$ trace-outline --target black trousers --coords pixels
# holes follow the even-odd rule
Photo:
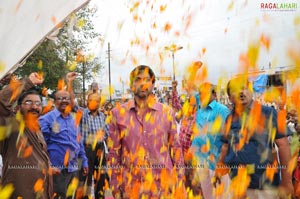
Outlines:
[[[83,176],[81,170],[79,173],[79,180],[85,184],[86,181],[87,186],[92,186],[92,179],[94,175],[94,190],[95,198],[98,199],[104,199],[104,190],[105,184],[109,182],[108,173],[107,175],[106,168],[107,162],[105,152],[104,145],[102,142],[97,144],[94,151],[91,145],[85,145],[85,149],[86,155],[88,159],[89,169],[89,171],[87,176]],[[87,196],[83,197],[87,199]]]
[[[72,198],[72,196],[67,197],[66,195],[67,189],[69,185],[74,177],[77,177],[77,173],[76,171],[72,172],[68,172],[68,169],[63,169],[59,175],[54,175],[53,178],[53,190],[55,194],[55,199],[61,199]]]

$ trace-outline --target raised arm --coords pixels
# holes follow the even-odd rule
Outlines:
[[[23,79],[24,80],[19,80],[12,78],[8,86],[7,86],[2,90],[0,92],[0,116],[5,117],[7,117],[11,115],[12,111],[12,106],[18,98],[22,92],[23,92],[31,88],[35,85],[41,84],[43,82],[43,78],[38,75],[39,74],[35,72],[28,75],[30,76]]]
[[[184,174],[184,165],[183,154],[181,145],[179,141],[179,134],[177,133],[177,129],[176,124],[174,111],[170,109],[169,115],[170,113],[172,120],[170,121],[171,123],[171,128],[169,131],[169,142],[170,150],[169,150],[171,154],[170,155],[174,166],[178,167],[177,170],[178,179],[179,181],[183,178]]]
[[[176,112],[180,111],[182,107],[180,103],[180,102],[177,90],[177,81],[173,81],[172,84],[172,106]]]
[[[77,73],[75,72],[70,72],[66,74],[66,79],[67,83],[68,91],[70,95],[70,104],[72,108],[73,109],[75,105],[75,98],[73,90],[73,82],[77,76]]]

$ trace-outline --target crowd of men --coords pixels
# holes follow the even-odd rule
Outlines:
[[[3,158],[2,187],[13,186],[10,198],[92,198],[104,198],[110,189],[114,198],[253,198],[286,198],[299,197],[299,129],[297,111],[288,112],[283,108],[277,111],[274,107],[265,106],[254,100],[250,82],[243,76],[232,78],[227,85],[227,94],[232,104],[230,109],[217,101],[216,87],[212,83],[205,82],[197,86],[196,92],[181,103],[176,89],[177,83],[173,81],[169,102],[161,103],[153,93],[155,82],[155,74],[149,66],[139,65],[130,72],[130,88],[134,97],[123,103],[117,103],[114,107],[109,103],[105,109],[101,108],[101,95],[96,91],[89,93],[87,99],[87,108],[81,107],[75,104],[72,83],[76,77],[76,73],[70,72],[65,76],[66,86],[58,87],[53,95],[54,101],[49,100],[47,106],[43,107],[41,94],[31,88],[43,83],[43,78],[34,72],[22,80],[12,78],[9,84],[0,91],[0,152]],[[287,115],[287,121],[281,115]]]

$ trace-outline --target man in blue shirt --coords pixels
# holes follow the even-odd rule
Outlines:
[[[106,165],[106,155],[108,151],[105,141],[109,134],[109,130],[108,126],[105,121],[107,117],[99,110],[100,104],[100,94],[96,93],[91,93],[88,96],[87,106],[89,107],[83,110],[83,115],[79,126],[82,137],[83,142],[88,159],[89,163],[89,171],[88,176],[81,176],[79,180],[83,182],[87,181],[87,185],[88,187],[86,195],[91,195],[92,178],[94,174],[94,180],[95,184],[94,188],[95,198],[104,198],[104,189],[105,183],[108,183],[108,175],[104,168]]]
[[[224,105],[217,102],[216,97],[217,99],[215,87],[210,83],[202,83],[199,88],[199,95],[198,100],[199,104],[199,108],[196,113],[196,122],[199,132],[196,136],[192,142],[192,151],[194,151],[199,164],[204,167],[197,173],[201,176],[200,178],[200,182],[203,195],[205,199],[214,198],[213,194],[213,185],[211,182],[215,174],[214,173],[216,166],[216,161],[218,160],[222,144],[220,130],[230,112],[228,108]]]
[[[71,100],[70,93],[65,90],[60,90],[55,93],[55,104],[56,108],[43,116],[39,120],[42,133],[43,131],[44,138],[47,144],[47,147],[52,167],[56,167],[56,172],[54,172],[53,177],[53,189],[56,194],[55,198],[66,198],[67,189],[73,178],[77,176],[78,164],[78,159],[82,159],[83,175],[87,175],[88,171],[88,161],[85,153],[83,144],[80,138],[79,130],[76,125],[73,114],[71,112]],[[68,81],[72,81],[76,75],[68,73],[67,78]]]
[[[293,194],[293,187],[290,174],[287,169],[291,156],[288,141],[285,132],[279,132],[277,126],[277,113],[275,109],[262,105],[257,102],[252,100],[252,96],[251,85],[245,77],[240,76],[229,81],[227,87],[227,92],[230,100],[234,106],[233,110],[227,120],[226,126],[228,127],[222,137],[223,144],[219,162],[227,165],[230,170],[230,175],[233,185],[238,185],[232,188],[234,198],[240,198],[283,198],[287,198]],[[270,182],[272,179],[271,171],[281,172],[281,181],[278,187],[274,187]],[[272,150],[274,150],[274,143],[278,146],[279,161],[277,162],[277,157],[272,154]],[[246,173],[242,174],[243,171],[247,171]],[[278,162],[281,167],[278,167]]]

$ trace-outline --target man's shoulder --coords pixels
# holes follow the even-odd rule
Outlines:
[[[77,111],[81,111],[83,113],[83,117],[84,116],[90,112],[88,108],[79,107],[77,110]]]
[[[111,112],[115,115],[121,112],[125,112],[125,113],[131,109],[132,107],[132,103],[129,102],[131,101],[126,101],[128,102],[125,102],[115,106],[115,107],[111,109]]]
[[[123,103],[118,106],[113,108],[112,111],[114,113],[120,112],[120,110],[123,109],[121,112],[126,111],[124,112],[130,111],[130,110],[135,108],[134,101],[128,101],[124,103]],[[156,102],[150,105],[150,108],[156,111],[163,112],[167,112],[165,113],[172,111],[173,111],[172,107],[171,107],[167,105],[156,101]]]
[[[226,110],[227,111],[228,110],[229,111],[228,107],[223,104],[219,102],[216,102],[217,106],[219,109]]]
[[[131,100],[128,101],[123,103],[121,103],[117,105],[116,103],[116,106],[111,110],[114,110],[122,108],[129,109],[133,107],[134,107],[134,102]]]
[[[106,117],[104,113],[102,111],[98,111],[98,116],[101,118],[105,118]]]
[[[213,111],[217,111],[218,114],[222,114],[229,115],[230,113],[230,111],[228,107],[221,103],[216,101],[213,109],[215,110]]]
[[[55,110],[53,110],[39,117],[39,120],[48,120],[52,118],[55,118],[57,116],[57,112],[56,114]]]

